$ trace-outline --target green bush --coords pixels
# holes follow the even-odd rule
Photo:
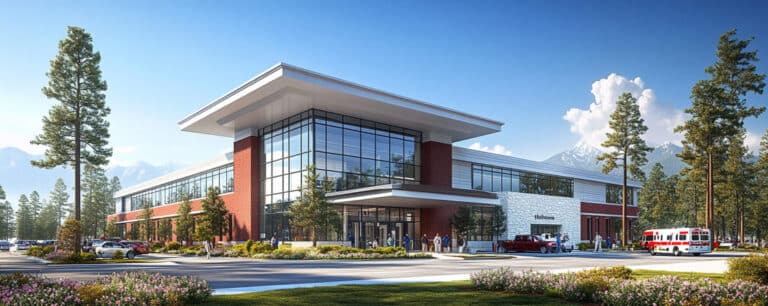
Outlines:
[[[163,248],[165,247],[165,243],[163,242],[154,242],[151,247],[153,249],[158,249]]]
[[[594,244],[592,243],[587,243],[581,242],[583,243],[578,243],[577,246],[578,250],[583,251],[590,250],[594,250]]]
[[[32,256],[41,258],[45,256],[46,254],[43,253],[43,248],[38,246],[33,246],[29,248],[25,254],[29,256]]]
[[[98,284],[89,284],[81,287],[77,289],[77,295],[83,305],[96,305],[98,300],[104,297],[106,293],[103,286]]]
[[[92,261],[97,259],[96,255],[92,253],[88,252],[82,252],[80,256],[80,260],[83,261]]]
[[[182,246],[179,242],[175,242],[175,241],[173,242],[169,242],[166,247],[168,251],[169,250],[180,250]]]
[[[252,255],[255,254],[268,253],[273,251],[273,247],[267,242],[252,242],[251,246],[247,248],[248,254]],[[290,248],[290,244],[288,248],[289,250]]]
[[[118,250],[116,250],[112,258],[113,259],[118,259],[116,260],[123,259],[124,259],[124,255],[122,251]]]
[[[250,238],[249,240],[247,240],[245,244],[245,248],[243,248],[247,251],[245,252],[250,252],[251,248],[253,244],[253,242]]]
[[[26,285],[34,283],[38,278],[31,274],[23,274],[19,272],[15,272],[11,274],[0,274],[0,288],[8,288],[14,286],[22,287]]]
[[[738,258],[733,258],[729,259],[729,266],[727,271],[725,274],[725,278],[729,280],[734,280],[738,279],[755,282],[764,285],[768,285],[768,257],[761,255],[749,255],[749,256]]]

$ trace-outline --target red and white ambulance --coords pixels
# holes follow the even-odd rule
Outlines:
[[[703,228],[673,228],[671,229],[656,229],[646,230],[643,235],[643,247],[648,249],[651,255],[655,255],[659,253],[668,253],[677,256],[684,254],[691,254],[697,256],[703,253],[708,253],[712,250],[710,242],[710,233],[709,229]]]

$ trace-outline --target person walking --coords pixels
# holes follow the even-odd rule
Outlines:
[[[457,244],[459,251],[459,253],[464,253],[464,239],[459,235],[457,240]]]
[[[598,234],[596,234],[595,239],[595,245],[594,252],[602,252],[602,245],[601,247],[602,241],[602,237]]]
[[[394,237],[390,235],[392,234],[388,234],[388,239],[387,237],[386,243],[387,247],[393,247],[395,243]]]
[[[434,245],[434,249],[435,253],[440,253],[441,249],[441,245],[442,239],[439,234],[440,233],[437,233],[433,240]]]
[[[428,239],[426,234],[423,234],[423,236],[421,240],[422,253],[426,253],[428,251],[429,239]]]
[[[407,233],[405,233],[402,240],[403,242],[403,247],[405,248],[406,252],[410,251],[410,242],[411,242],[409,237]]]
[[[272,249],[277,249],[278,247],[279,240],[278,239],[276,236],[276,234],[273,234],[271,239],[270,241],[270,245],[274,248]]]
[[[209,243],[207,240],[203,242],[206,254],[206,259],[210,259],[210,254],[211,252]]]
[[[606,246],[608,250],[612,249],[612,247],[611,243],[612,243],[610,235],[608,235],[606,239]]]
[[[442,245],[445,250],[445,252],[450,253],[451,251],[451,239],[449,235],[448,234],[444,234],[446,235],[442,238]]]

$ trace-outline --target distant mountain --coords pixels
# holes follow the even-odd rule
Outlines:
[[[554,155],[543,162],[593,171],[601,171],[602,166],[596,163],[596,158],[603,152],[596,148],[583,143],[580,143],[572,148],[563,152]],[[676,155],[682,151],[681,147],[670,143],[665,143],[647,154],[648,163],[642,168],[647,174],[656,162],[661,163],[664,168],[664,172],[669,175],[678,173],[685,165]],[[610,173],[618,175],[620,172],[615,170]]]
[[[13,203],[15,210],[18,199],[21,194],[28,194],[36,190],[44,198],[48,198],[57,178],[62,178],[70,189],[71,195],[73,187],[73,171],[69,168],[58,167],[51,169],[43,169],[31,166],[30,161],[43,158],[39,155],[34,155],[13,147],[0,148],[0,184],[6,192],[7,200]],[[163,175],[185,166],[173,163],[156,166],[145,162],[139,162],[129,166],[115,166],[106,168],[106,173],[109,178],[116,176],[120,179],[122,187],[127,187],[155,177]]]

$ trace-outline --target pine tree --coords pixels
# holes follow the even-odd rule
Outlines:
[[[71,215],[71,208],[68,202],[69,196],[66,185],[62,179],[58,178],[56,182],[53,190],[50,194],[50,204],[56,206],[56,213],[57,223],[61,224],[70,213]]]
[[[205,197],[202,201],[202,211],[198,225],[195,229],[195,235],[197,240],[205,241],[209,243],[212,243],[217,235],[221,237],[228,223],[227,217],[229,213],[224,202],[219,195],[220,193],[218,187],[209,187]]]
[[[114,220],[110,220],[107,224],[105,228],[105,236],[109,238],[117,237],[121,237],[121,234],[117,225]]]
[[[177,241],[181,242],[185,242],[189,243],[192,237],[193,220],[191,216],[191,207],[188,195],[182,195],[181,203],[177,211],[178,216],[175,221],[176,226],[175,231]]]
[[[317,234],[319,230],[326,233],[330,231],[337,231],[340,227],[340,217],[337,210],[335,210],[332,204],[327,201],[326,194],[331,191],[331,182],[327,180],[321,181],[313,165],[308,166],[302,187],[302,194],[300,198],[292,203],[289,209],[290,222],[292,227],[309,230],[311,239],[314,247],[317,245]]]
[[[159,221],[158,226],[157,233],[158,231],[158,239],[162,241],[170,241],[172,237],[172,221],[169,219],[164,219]]]
[[[765,75],[756,73],[757,51],[745,51],[752,39],[740,40],[734,38],[737,30],[731,30],[721,36],[717,48],[717,60],[714,65],[706,68],[705,72],[712,77],[708,80],[699,81],[692,89],[692,106],[684,111],[692,116],[684,125],[677,127],[675,132],[684,132],[683,151],[680,155],[681,159],[688,164],[690,168],[706,172],[705,209],[705,226],[714,233],[715,198],[714,191],[716,178],[723,175],[720,170],[723,166],[730,137],[742,132],[744,119],[758,116],[766,109],[762,107],[747,107],[746,102],[746,95],[750,93],[762,94],[765,83]],[[714,240],[714,234],[709,237]]]
[[[626,210],[628,194],[627,181],[627,174],[631,173],[634,178],[642,180],[645,175],[641,169],[647,162],[646,153],[652,150],[641,137],[647,130],[640,113],[636,98],[629,93],[624,93],[618,98],[616,109],[611,115],[609,126],[611,131],[606,134],[607,140],[600,145],[614,150],[597,156],[597,162],[604,161],[603,173],[608,173],[620,166],[623,170],[622,193],[622,242],[627,243],[628,239]]]
[[[32,219],[36,222],[41,211],[43,207],[39,194],[37,191],[32,191],[32,193],[30,193],[29,200],[29,204],[32,216]]]
[[[22,194],[19,199],[18,204],[18,209],[16,217],[16,231],[18,239],[31,239],[34,234],[34,221],[31,208],[29,204],[29,201],[26,195]]]
[[[44,168],[53,168],[59,166],[71,166],[74,170],[74,218],[79,221],[81,217],[81,164],[85,163],[95,166],[106,165],[112,154],[112,149],[108,147],[109,123],[105,119],[111,111],[105,104],[106,82],[101,79],[100,63],[101,57],[99,52],[94,52],[91,35],[80,27],[68,27],[68,37],[59,42],[59,52],[51,62],[51,70],[47,75],[49,79],[48,86],[41,89],[44,95],[59,102],[51,108],[48,115],[43,117],[43,132],[30,142],[33,144],[47,146],[43,160],[32,161],[32,165]]]
[[[11,203],[7,201],[0,201],[0,239],[7,240],[14,236],[15,226],[13,217],[14,213]]]
[[[140,232],[141,238],[147,241],[151,240],[154,229],[153,222],[151,219],[153,212],[152,207],[150,203],[145,201],[142,206],[143,208],[141,213],[138,217],[140,224]]]
[[[768,211],[768,188],[764,188],[768,185],[768,130],[766,130],[765,134],[762,136],[758,153],[758,158],[754,166],[754,174],[756,190],[756,200],[750,213],[751,216],[750,225],[756,237],[762,241],[765,240],[768,235]]]
[[[36,221],[35,226],[36,235],[38,239],[55,239],[59,225],[57,218],[57,208],[54,204],[49,204],[44,206],[39,215]]]
[[[83,217],[82,221],[83,231],[86,236],[97,238],[103,235],[107,216],[114,211],[114,206],[113,195],[110,184],[103,169],[95,167],[86,164],[84,171],[82,192],[83,190]]]
[[[6,199],[6,195],[4,190],[3,189],[1,184],[0,186],[0,200],[4,200]]]

